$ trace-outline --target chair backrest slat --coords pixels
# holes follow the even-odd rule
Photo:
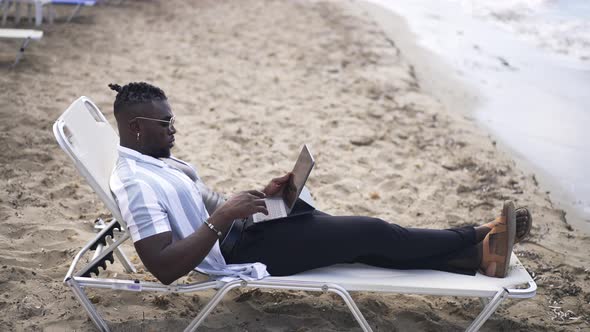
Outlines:
[[[116,219],[125,227],[124,219],[122,220],[120,212],[110,190],[109,179],[118,157],[117,148],[119,141],[119,137],[95,104],[89,99],[83,96],[74,102],[54,123],[53,130],[59,145],[74,162],[76,168],[87,181]]]

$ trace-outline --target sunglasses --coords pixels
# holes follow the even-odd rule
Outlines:
[[[143,117],[136,117],[131,120],[132,121],[136,119],[140,119],[154,121],[159,122],[168,123],[168,127],[171,131],[173,127],[175,122],[175,116],[169,119],[171,120],[163,120],[151,118]]]

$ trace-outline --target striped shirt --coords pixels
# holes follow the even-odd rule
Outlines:
[[[134,150],[118,146],[119,157],[110,179],[110,187],[123,217],[127,224],[128,230],[134,242],[158,234],[172,231],[173,242],[186,238],[197,230],[209,216],[197,184],[193,181],[179,169],[160,160],[140,153]],[[260,279],[268,275],[265,265],[260,263],[238,264],[226,264],[220,249],[218,240],[208,254],[196,269],[203,273],[227,280],[238,277],[244,279]],[[174,159],[194,169],[190,165],[179,160]]]

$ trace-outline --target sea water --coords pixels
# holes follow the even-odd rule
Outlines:
[[[481,97],[475,115],[478,121],[485,126],[501,141],[547,179],[554,191],[551,196],[564,208],[580,216],[577,226],[590,231],[590,0],[584,0],[461,0],[369,0],[405,18],[422,46],[441,57],[457,75],[475,87]]]

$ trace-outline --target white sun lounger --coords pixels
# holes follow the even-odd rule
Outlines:
[[[129,238],[124,221],[110,192],[109,179],[117,158],[118,136],[98,109],[87,97],[81,97],[72,104],[54,124],[53,130],[58,143],[74,162],[77,169],[89,183],[112,213],[115,219],[103,228],[101,232],[76,255],[64,279],[100,331],[110,331],[108,326],[84,292],[82,288],[100,288],[124,291],[151,291],[169,293],[187,293],[210,289],[219,290],[184,331],[195,331],[229,290],[239,287],[332,292],[341,296],[364,331],[372,330],[350,295],[351,291],[420,294],[429,295],[478,297],[485,306],[466,331],[477,331],[506,298],[529,298],[535,295],[537,286],[525,269],[513,254],[509,275],[502,279],[486,277],[478,273],[475,277],[430,270],[392,270],[357,264],[338,265],[314,270],[287,277],[269,277],[256,281],[239,280],[227,282],[213,280],[189,284],[175,284],[167,286],[159,283],[127,280],[98,278],[99,266],[106,269],[106,260],[114,262],[113,252],[128,272],[134,271],[134,267],[119,249],[120,245]],[[89,263],[80,268],[76,267],[85,253],[95,251]],[[91,273],[97,274],[92,278]]]
[[[16,60],[12,66],[16,66],[23,56],[26,48],[31,40],[40,40],[43,35],[43,31],[36,30],[18,29],[0,29],[0,38],[15,39],[22,39],[23,41],[19,50],[16,56]]]
[[[31,16],[31,7],[34,6],[35,10],[35,26],[39,26],[42,24],[43,16],[43,8],[48,6],[48,15],[50,19],[50,22],[52,22],[52,17],[51,0],[0,0],[0,10],[1,8],[3,13],[2,18],[2,25],[6,24],[8,12],[9,8],[14,5],[15,9],[15,22],[17,25],[20,21],[21,15],[20,13],[21,5],[28,5],[28,13],[29,19]]]

